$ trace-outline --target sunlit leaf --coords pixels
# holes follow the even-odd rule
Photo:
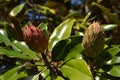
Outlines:
[[[109,74],[116,77],[120,77],[120,65],[116,65],[112,66],[113,67],[109,70],[111,71],[106,72]]]
[[[82,51],[82,47],[81,43],[82,43],[83,36],[79,35],[73,35],[75,36],[70,36],[69,39],[71,39],[70,47],[70,51],[68,55],[65,59],[68,60],[73,58],[77,58],[79,56],[80,58],[80,54]]]
[[[119,64],[120,62],[120,56],[116,56],[111,60],[111,64]]]
[[[110,55],[111,53],[111,57],[113,57],[120,52],[120,48],[118,47],[112,47],[114,48],[110,48],[108,51]]]
[[[71,60],[66,63],[61,67],[61,72],[62,70],[63,75],[71,80],[93,80],[92,74],[91,73],[85,61],[81,59],[80,60],[78,59],[74,59],[72,60]]]
[[[41,72],[41,76],[44,78],[42,79],[51,80],[51,78],[49,74],[50,74],[50,70],[48,69],[42,73]]]
[[[91,4],[94,5],[98,7],[106,14],[109,19],[110,20],[119,25],[120,25],[120,19],[119,21],[118,17],[116,13],[111,13],[110,10],[105,7],[94,2]]]
[[[47,12],[48,11],[53,14],[57,13],[55,11],[55,10],[45,6],[37,5],[37,7],[41,8],[37,10],[37,11],[41,13],[46,14]]]
[[[3,26],[5,28],[0,28],[0,33],[5,36],[7,37],[7,33],[5,27],[5,23],[7,22],[4,22],[0,21],[0,27]]]
[[[81,44],[77,44],[76,46],[71,49],[70,50],[70,51],[65,59],[66,60],[68,60],[73,59],[78,57],[76,56],[79,56],[83,49],[82,50],[82,45]]]
[[[18,15],[16,14],[19,14],[22,10],[24,7],[25,3],[21,3],[23,4],[18,5],[12,9],[12,12],[11,10],[10,15],[14,17]]]
[[[26,70],[22,71],[19,73],[19,79],[22,78],[27,77],[28,76],[28,72],[27,74]]]
[[[39,60],[38,54],[27,47],[27,46],[24,42],[20,42],[16,41],[15,40],[14,45],[23,52],[23,54],[27,55],[31,58],[37,60]]]
[[[103,30],[104,31],[108,31],[113,29],[118,26],[115,24],[107,24],[105,25],[101,25],[101,26]]]
[[[35,74],[31,80],[39,80],[39,74],[36,74],[36,76]]]
[[[7,37],[0,33],[0,43],[4,43],[7,47],[8,46],[12,45],[10,41]]]
[[[7,71],[3,76],[3,80],[16,80],[20,77],[19,76],[18,70],[22,68],[19,66],[17,67],[15,67]]]
[[[68,19],[66,20],[54,29],[54,30],[51,36],[50,37],[49,42],[48,49],[51,51],[55,44],[59,41],[65,39],[69,37],[71,33],[72,27],[75,21],[75,19]]]
[[[5,55],[11,58],[17,58],[26,60],[30,60],[33,59],[28,56],[17,51],[14,51],[8,48],[9,49],[2,47],[0,47],[0,55]]]
[[[65,80],[65,79],[59,76],[56,76],[58,77],[54,80]]]

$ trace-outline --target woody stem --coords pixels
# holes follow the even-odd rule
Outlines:
[[[49,67],[50,67],[50,64],[45,54],[43,53],[41,53],[41,54],[46,66]]]

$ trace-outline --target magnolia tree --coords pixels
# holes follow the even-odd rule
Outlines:
[[[58,3],[53,1],[53,2],[48,0],[45,5],[33,4],[28,0],[26,0],[26,1],[18,5],[11,9],[8,13],[10,15],[7,15],[8,19],[0,21],[0,80],[119,80],[120,78],[120,45],[116,43],[116,45],[113,40],[114,35],[112,33],[109,35],[108,32],[112,32],[116,28],[120,26],[120,21],[117,16],[117,14],[113,14],[104,6],[100,4],[105,1],[98,2],[100,1],[89,3],[98,8],[99,8],[104,15],[105,16],[111,19],[106,19],[112,21],[111,24],[107,23],[105,24],[99,20],[99,21],[95,20],[95,14],[94,17],[90,17],[94,15],[93,14],[92,10],[83,17],[83,16],[78,15],[79,11],[77,11],[69,12],[66,16],[64,15],[56,14],[60,12],[55,9],[57,8],[49,7],[48,4],[58,4]],[[47,18],[47,20],[42,22],[38,24],[37,22],[31,21],[29,20],[24,23],[23,23],[25,19],[25,16],[24,16],[27,12],[21,17],[19,15],[24,12],[26,5],[29,6],[34,11],[44,14]],[[65,7],[62,6],[64,5],[60,5],[60,9],[60,11],[63,7],[65,11]],[[56,24],[53,26],[54,22]],[[111,35],[113,36],[111,38],[110,35]],[[7,2],[7,0],[4,1]],[[52,17],[49,16],[51,15]]]

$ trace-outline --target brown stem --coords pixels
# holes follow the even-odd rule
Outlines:
[[[43,53],[41,53],[41,54],[46,66],[49,67],[50,67],[50,64],[45,54]]]
[[[55,74],[60,76],[63,77],[65,80],[68,80],[67,78],[66,79],[58,68],[56,68],[56,66],[53,65],[51,65],[51,62],[49,62],[45,54],[44,53],[41,53],[42,57],[44,61],[46,66],[51,70],[51,78],[55,77],[53,75],[55,75]],[[52,79],[51,80],[52,80]],[[53,80],[54,80],[54,79]]]

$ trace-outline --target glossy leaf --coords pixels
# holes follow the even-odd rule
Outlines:
[[[105,25],[101,25],[101,26],[103,30],[104,31],[108,31],[113,29],[118,26],[115,24],[107,24]]]
[[[66,60],[68,60],[73,59],[78,57],[83,50],[82,47],[81,43],[79,44],[78,44],[74,47],[71,49],[70,50],[70,51],[65,59]]]
[[[114,48],[110,48],[108,51],[110,55],[111,53],[111,57],[113,57],[120,52],[120,48],[118,47],[112,47]]]
[[[24,7],[25,3],[21,3],[23,4],[18,5],[12,9],[12,12],[11,10],[10,15],[14,17],[18,15],[16,14],[19,14],[22,10]]]
[[[54,30],[51,36],[50,36],[48,48],[51,52],[52,50],[52,49],[57,42],[61,40],[65,39],[69,37],[71,33],[72,27],[75,21],[75,19],[68,19],[66,20],[54,29]]]
[[[70,45],[69,45],[71,41],[70,39],[64,39],[66,40],[62,40],[57,43],[53,48],[52,53],[52,60],[54,61],[58,61],[62,60],[66,57],[69,52],[69,49]]]
[[[7,37],[0,33],[0,43],[4,43],[7,47],[8,46],[12,45],[10,41]]]
[[[39,74],[36,74],[36,76],[35,74],[31,80],[39,80]]]
[[[69,39],[71,40],[70,46],[71,44],[71,48],[82,42],[82,40],[83,36],[75,35],[71,36],[67,39]]]
[[[116,77],[120,77],[120,65],[114,65],[111,70],[107,72],[109,74]]]
[[[71,40],[70,46],[70,50],[66,58],[65,59],[65,60],[69,60],[74,58],[78,58],[76,57],[80,56],[80,54],[82,51],[82,45],[81,44],[83,36],[75,35],[68,38]]]
[[[16,39],[16,35],[13,29],[9,23],[5,22],[4,21],[4,25],[6,29],[7,35],[10,40],[11,41]]]
[[[0,28],[0,33],[6,37],[8,37],[6,29],[6,26],[7,22],[4,22],[0,21],[0,27],[3,26],[5,28]]]
[[[32,58],[28,57],[30,56],[25,55],[20,52],[16,51],[14,51],[8,48],[9,49],[2,47],[0,47],[0,55],[5,55],[11,58],[17,58],[27,60],[31,60]]]
[[[19,66],[17,67],[15,67],[6,72],[3,76],[3,80],[16,80],[20,77],[19,76],[18,70],[22,68]]]
[[[66,63],[61,67],[61,72],[62,70],[63,75],[71,80],[93,80],[92,74],[91,73],[85,61],[82,59],[78,60],[80,59],[74,59],[72,60],[71,60]]]
[[[16,41],[15,40],[14,45],[23,52],[23,54],[27,55],[31,58],[37,60],[39,60],[38,54],[27,47],[27,46],[24,42],[20,42]]]
[[[113,13],[110,12],[109,9],[108,9],[105,7],[94,2],[93,1],[92,5],[99,7],[107,16],[109,19],[110,20],[119,25],[120,25],[120,20],[118,18],[117,14]]]
[[[120,56],[116,56],[114,57],[113,57],[112,61],[111,59],[111,64],[119,64],[120,62]]]

